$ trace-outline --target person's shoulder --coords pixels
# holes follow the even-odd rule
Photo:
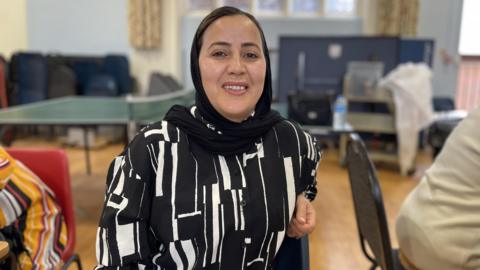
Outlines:
[[[300,124],[294,121],[287,120],[283,120],[274,126],[273,130],[275,137],[280,149],[280,152],[287,156],[291,156],[298,157],[300,156],[305,157],[316,163],[320,158],[320,146],[317,142],[316,138],[307,132],[303,130]]]
[[[280,144],[289,144],[294,141],[303,148],[305,148],[307,143],[313,139],[301,126],[301,125],[294,121],[285,119],[277,123],[273,128],[274,133],[275,131],[275,135]]]
[[[135,138],[139,137],[147,143],[157,142],[161,141],[171,143],[175,143],[179,142],[182,135],[181,131],[178,127],[171,123],[167,121],[163,120],[164,121],[159,121],[148,125],[142,128],[137,134]]]
[[[274,126],[274,129],[278,132],[282,134],[289,134],[293,135],[305,132],[302,128],[297,122],[285,119],[284,119],[278,123]]]

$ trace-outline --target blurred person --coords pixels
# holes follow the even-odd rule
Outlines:
[[[0,233],[9,243],[14,258],[0,267],[10,267],[16,264],[18,269],[57,269],[61,264],[61,254],[67,242],[67,230],[60,207],[56,202],[53,192],[31,171],[21,162],[12,158],[0,145]]]
[[[410,193],[403,204],[397,218],[396,231],[402,256],[406,259],[406,263],[411,265],[409,269],[422,269],[449,270],[458,269],[467,270],[480,269],[480,214],[480,107],[470,113],[453,131],[448,138],[443,148],[416,188]]]

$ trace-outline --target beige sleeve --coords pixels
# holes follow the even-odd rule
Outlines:
[[[397,218],[396,231],[399,244],[404,255],[420,269],[448,270],[453,269],[480,269],[480,206],[480,108],[478,108],[459,124],[449,137],[442,151],[424,177],[404,202]]]

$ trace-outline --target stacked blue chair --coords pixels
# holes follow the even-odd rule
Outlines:
[[[12,61],[15,62],[11,67],[11,72],[15,75],[13,75],[15,86],[16,104],[24,104],[43,100],[47,99],[48,91],[48,72],[47,63],[45,57],[37,53],[17,53],[12,57]]]
[[[72,66],[76,77],[77,93],[80,95],[86,95],[86,87],[90,79],[96,75],[100,73],[100,66],[97,60],[89,59],[77,59],[73,61]]]
[[[130,75],[129,62],[126,56],[122,55],[108,55],[104,58],[102,70],[104,74],[108,74],[114,78],[118,88],[118,95],[125,95],[131,93],[132,85],[132,81]]]
[[[88,81],[84,89],[84,95],[89,96],[118,96],[118,89],[117,84],[115,80],[112,76],[104,74],[98,74],[91,77]]]

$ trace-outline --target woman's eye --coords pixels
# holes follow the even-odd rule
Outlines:
[[[224,57],[228,55],[224,52],[222,51],[221,51],[216,51],[212,53],[212,56],[217,57]]]
[[[254,53],[246,53],[245,56],[247,59],[257,59],[259,57],[258,54]]]

